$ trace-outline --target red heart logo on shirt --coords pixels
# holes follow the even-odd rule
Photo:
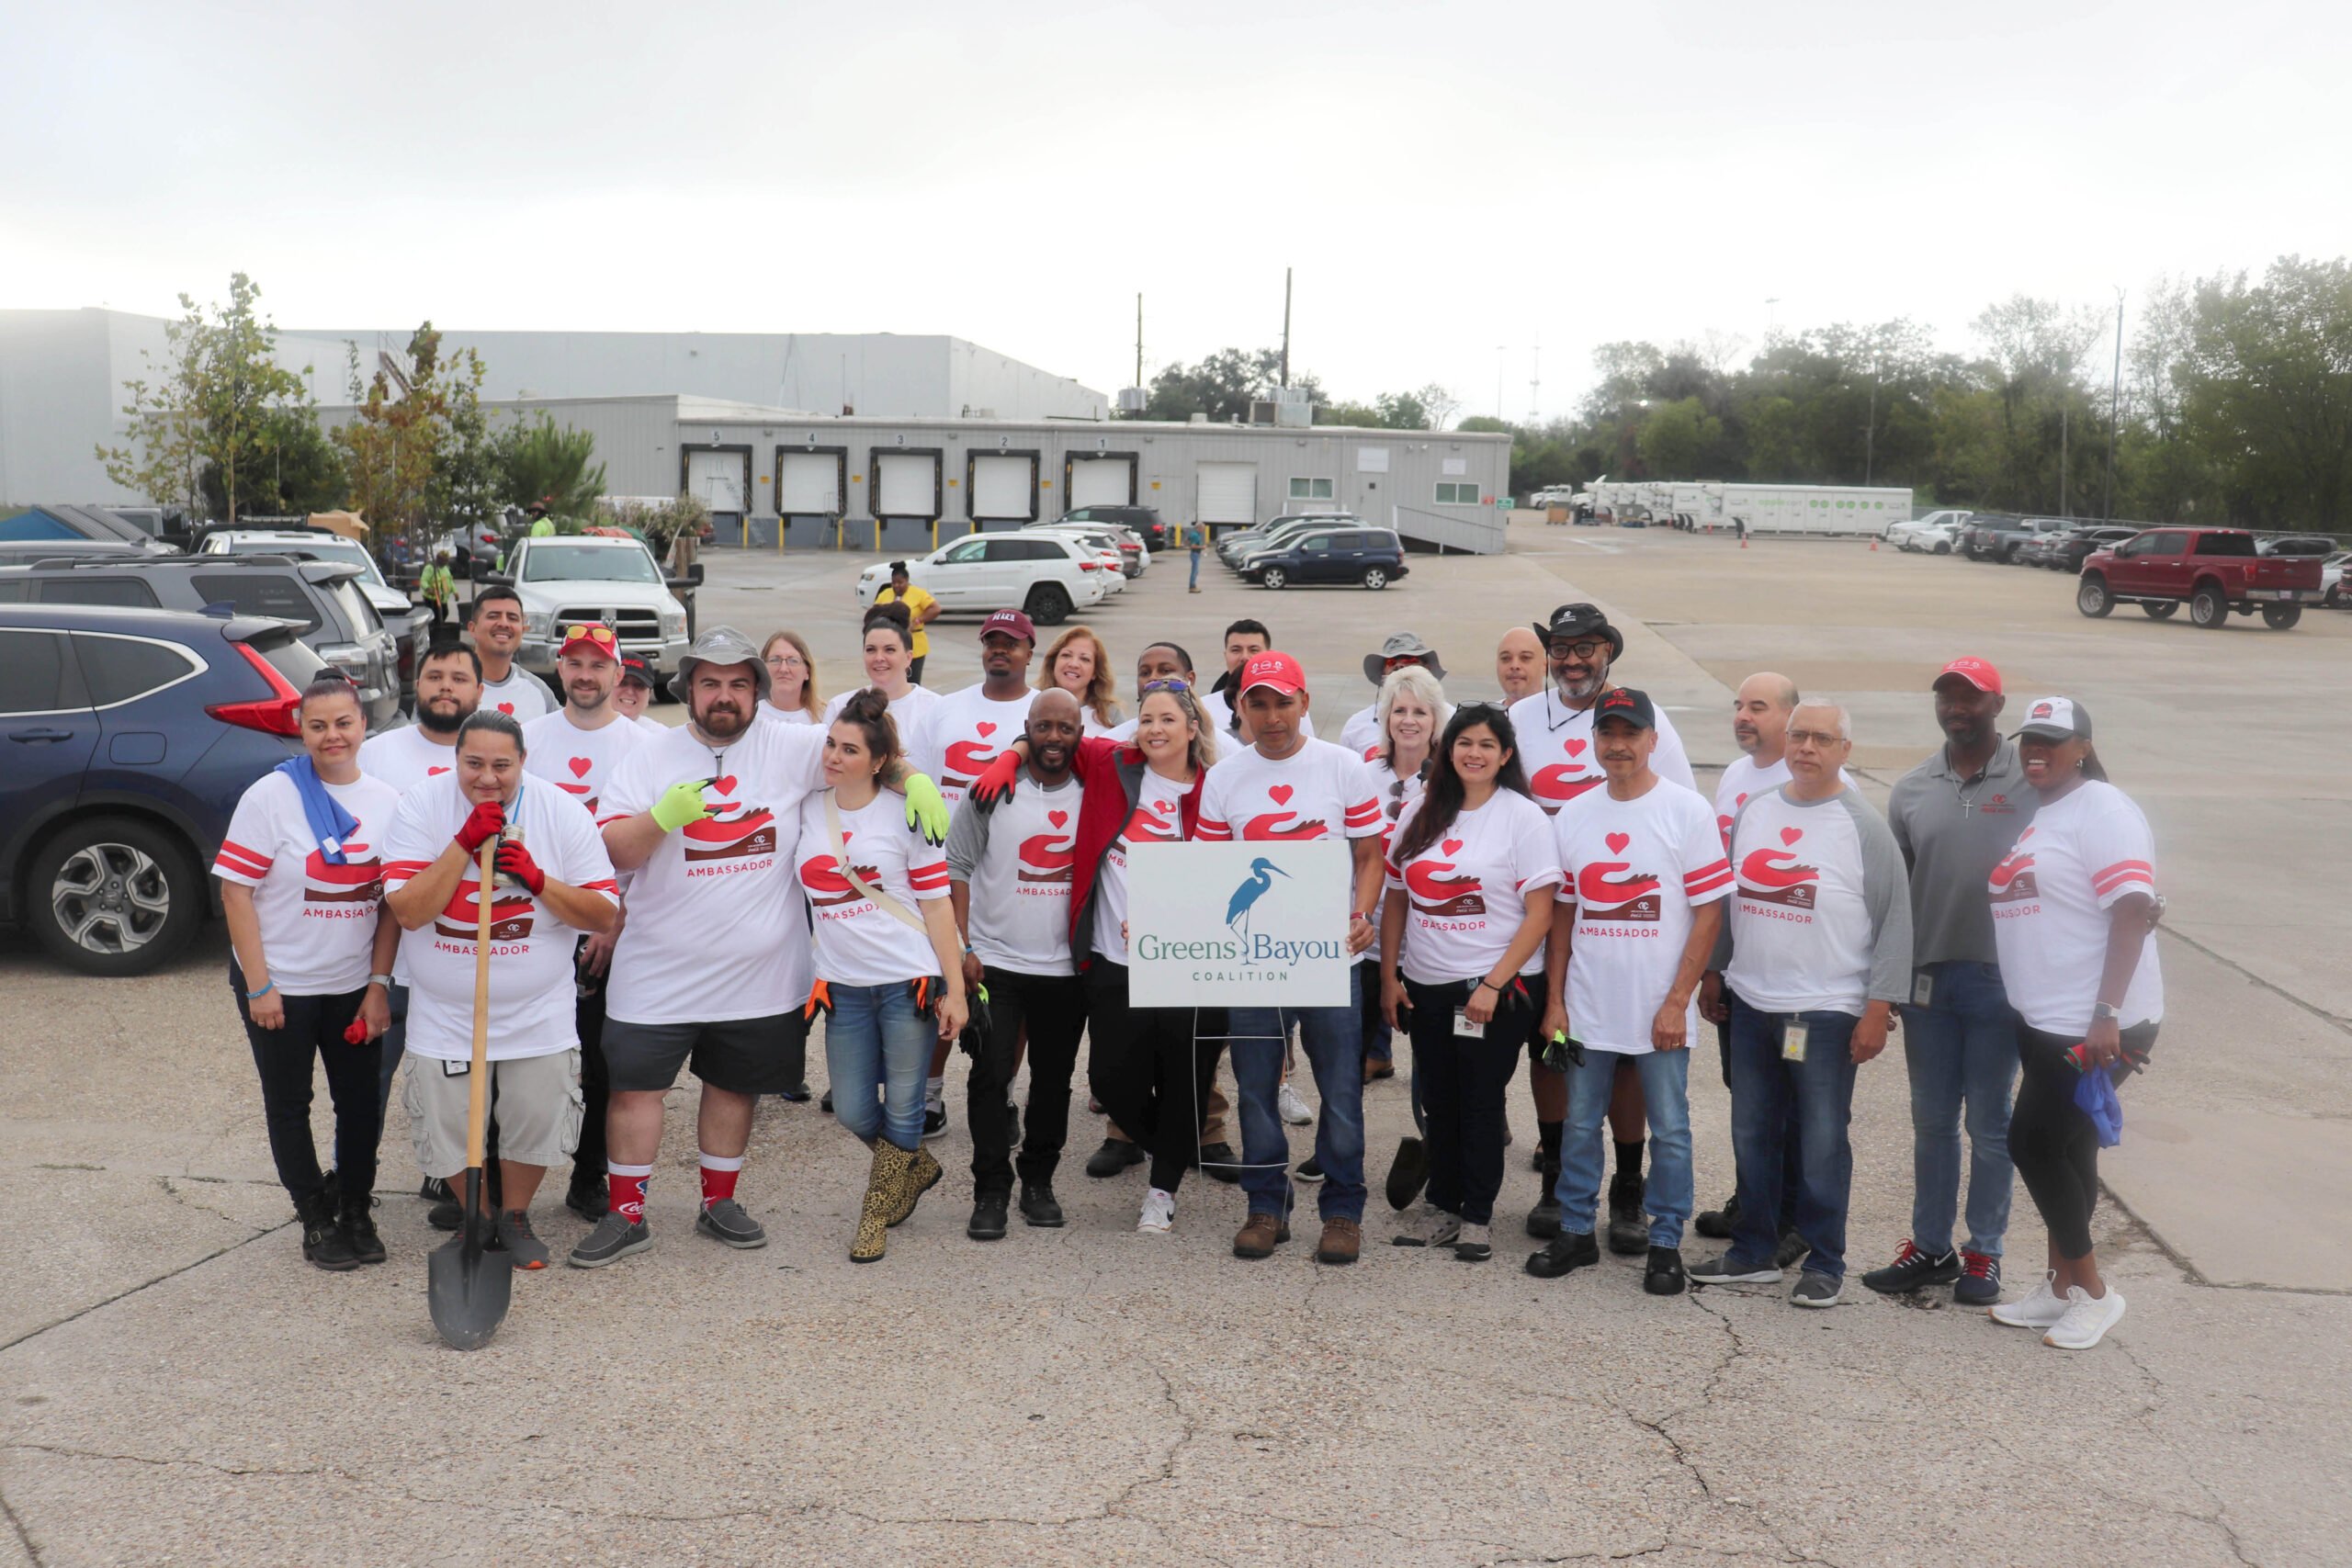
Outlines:
[[[434,776],[450,772],[448,767],[430,767],[427,771],[427,777]]]
[[[1059,810],[1048,812],[1048,820],[1056,828],[1063,827],[1067,821],[1067,813]]]
[[[1155,810],[1164,815],[1173,813],[1176,807],[1173,801],[1162,798],[1152,803]]]
[[[713,780],[710,787],[722,795],[730,795],[734,793],[738,781],[735,775],[726,775]]]
[[[1743,805],[1748,797],[1747,794],[1743,792],[1736,795],[1735,801],[1735,806]]]
[[[576,778],[583,778],[594,765],[592,759],[578,757],[569,758],[568,766]]]
[[[854,830],[844,830],[841,836],[844,846],[854,836]]]
[[[1623,853],[1630,842],[1629,835],[1623,833],[1611,833],[1606,836],[1607,845],[1612,853]]]
[[[1455,854],[1462,849],[1463,841],[1457,839],[1445,840],[1441,845],[1442,852],[1449,857]]]
[[[1294,791],[1292,786],[1285,784],[1271,787],[1268,792],[1270,797],[1276,805],[1286,805],[1292,797]]]
[[[1792,845],[1803,836],[1803,829],[1794,828],[1785,828],[1781,830],[1781,839],[1784,845]]]
[[[512,703],[499,703],[497,706],[498,711],[511,716],[514,711]]]
[[[1587,742],[1581,739],[1566,740],[1564,750],[1570,758],[1580,757],[1586,750]]]
[[[994,722],[985,722],[975,725],[976,731],[980,737],[985,738],[991,736],[997,727]]]

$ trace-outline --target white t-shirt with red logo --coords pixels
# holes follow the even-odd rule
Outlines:
[[[2110,784],[2088,779],[2055,801],[2043,800],[2032,823],[1991,874],[1988,887],[2002,977],[2011,1002],[2030,1027],[2078,1040],[2094,1020],[2113,904],[2132,893],[2156,896],[2152,830],[2138,806]],[[2154,931],[2149,932],[2120,1009],[2121,1028],[2161,1020],[2163,987]]]
[[[1203,793],[1195,837],[1204,841],[1306,840],[1340,836],[1352,839],[1381,835],[1385,827],[1376,779],[1360,758],[1336,744],[1307,738],[1286,759],[1270,760],[1254,747],[1237,748],[1211,770]]]
[[[880,986],[938,974],[939,962],[927,935],[867,898],[842,874],[833,850],[825,806],[830,791],[808,795],[800,806],[795,859],[797,878],[814,916],[817,975],[827,982],[853,986]],[[839,810],[843,854],[860,878],[920,917],[919,901],[949,897],[949,873],[944,848],[932,846],[906,824],[903,800],[886,790],[862,808]]]
[[[450,745],[436,744],[420,726],[412,725],[369,737],[362,744],[358,760],[365,774],[389,784],[397,794],[404,795],[428,777],[440,776],[453,772],[457,754],[452,733]]]
[[[1026,975],[1069,976],[1075,972],[1070,948],[1070,898],[1073,888],[1075,833],[1083,788],[1070,776],[1050,788],[1024,775],[1012,797],[983,817],[969,807],[959,811],[946,847],[952,878],[967,882],[969,891],[969,922],[966,939],[983,964]]]
[[[1426,780],[1421,772],[1400,777],[1390,765],[1381,761],[1376,750],[1364,760],[1366,770],[1374,786],[1383,818],[1383,853],[1393,844],[1404,813],[1426,793]]]
[[[1593,750],[1593,708],[1568,708],[1550,687],[1511,705],[1508,714],[1518,741],[1518,754],[1537,803],[1551,815],[1568,801],[1606,784],[1606,776]],[[1657,745],[1650,759],[1652,770],[1662,779],[1695,792],[1696,785],[1682,742],[1665,711],[1657,711]]]
[[[924,722],[931,709],[943,700],[940,694],[926,687],[912,684],[902,696],[888,699],[888,712],[902,752],[911,759]],[[858,688],[842,693],[827,702],[819,728],[828,730]]]
[[[1749,756],[1744,754],[1726,764],[1714,794],[1714,810],[1722,842],[1728,848],[1732,827],[1741,806],[1752,795],[1777,788],[1790,781],[1792,774],[1785,757],[1761,767]]]
[[[492,878],[488,1055],[492,1060],[520,1059],[576,1048],[574,954],[581,932],[562,922],[549,907],[521,887]],[[400,953],[410,998],[405,1047],[416,1056],[459,1061],[470,1056],[479,911],[477,871],[469,865],[449,902],[425,926],[403,932]],[[526,776],[508,811],[510,827],[548,877],[618,903],[613,868],[592,820],[562,795]],[[385,846],[384,886],[394,891],[439,858],[472,810],[453,774],[434,778],[404,796]]]
[[[1860,1016],[1869,999],[1900,1001],[1908,996],[1911,943],[1907,875],[1898,849],[1883,820],[1851,787],[1816,802],[1792,799],[1785,785],[1751,796],[1736,818],[1728,857],[1736,883],[1727,915],[1732,952],[1724,980],[1747,1006],[1766,1013],[1836,1011]]]
[[[823,728],[756,724],[718,752],[684,726],[646,739],[627,757],[603,789],[599,816],[608,824],[647,811],[674,783],[708,778],[702,795],[715,815],[668,833],[630,880],[628,918],[615,950],[606,994],[607,1016],[632,1023],[669,1024],[764,1018],[798,1009],[808,1000],[812,982],[808,930],[789,858],[804,798],[822,785]]]
[[[621,716],[595,729],[577,728],[566,708],[525,724],[526,771],[550,781],[559,791],[582,804],[592,816],[602,821],[598,810],[600,794],[623,760],[648,739],[646,734]]]
[[[1554,850],[1549,823],[1532,798],[1500,788],[1480,807],[1460,811],[1445,832],[1409,860],[1400,863],[1393,853],[1403,830],[1426,803],[1425,797],[1408,808],[1389,838],[1390,853],[1385,862],[1385,886],[1407,897],[1408,914],[1398,968],[1407,978],[1427,986],[1485,977],[1502,960],[1525,917],[1525,897],[1530,889],[1558,885],[1563,873]],[[1541,973],[1544,951],[1540,943],[1521,968],[1522,974]]]
[[[1631,1055],[1652,1052],[1652,1023],[1672,987],[1699,906],[1726,897],[1734,879],[1709,804],[1696,792],[1660,778],[1643,795],[1617,801],[1606,788],[1583,793],[1551,819],[1565,875],[1557,901],[1576,905],[1566,984],[1571,1033],[1589,1048]],[[1695,990],[1687,1020],[1687,1039],[1696,1037]]]
[[[1192,785],[1164,777],[1147,766],[1142,774],[1136,807],[1108,850],[1097,872],[1091,950],[1099,958],[1124,964],[1129,960],[1126,935],[1128,853],[1133,845],[1139,842],[1176,842],[1184,840],[1181,807]]]
[[[942,696],[922,714],[918,734],[907,743],[911,765],[931,777],[951,808],[962,801],[974,782],[1005,747],[1022,737],[1035,693],[1024,688],[1016,698],[1000,702],[986,697],[984,685],[976,685]]]
[[[293,996],[340,995],[368,985],[381,896],[382,845],[399,809],[400,795],[389,784],[365,774],[350,784],[324,784],[325,790],[358,824],[342,842],[345,864],[331,864],[310,829],[298,788],[289,778],[273,770],[253,784],[241,797],[212,869],[214,875],[253,889],[268,979],[279,992]]]
[[[496,711],[512,716],[524,725],[556,710],[557,703],[546,682],[516,663],[511,666],[506,679],[498,682],[484,682],[478,711]]]

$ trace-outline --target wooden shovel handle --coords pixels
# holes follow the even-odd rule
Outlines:
[[[492,891],[493,860],[498,839],[494,837],[484,840],[479,850],[478,933],[469,1096],[469,1167],[480,1168],[484,1162],[488,1029],[489,1025],[490,945],[492,922]]]

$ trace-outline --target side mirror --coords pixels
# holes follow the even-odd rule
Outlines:
[[[511,576],[486,570],[477,573],[477,580],[492,586],[513,587],[515,580]]]

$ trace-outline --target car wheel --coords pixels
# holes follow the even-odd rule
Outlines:
[[[2281,630],[2290,629],[2299,622],[2302,607],[2298,604],[2265,605],[2261,612],[2264,621],[2271,629]]]
[[[1389,573],[1386,568],[1374,565],[1365,570],[1363,580],[1363,586],[1368,590],[1376,591],[1384,590],[1389,583]]]
[[[2114,600],[2103,577],[2091,576],[2083,579],[2078,587],[2076,598],[2078,611],[2086,617],[2098,618],[2109,615],[2114,606]]]
[[[2167,619],[2177,612],[2178,605],[2177,601],[2144,601],[2141,606],[2149,618],[2159,620]]]
[[[2024,546],[2016,545],[2010,547],[2002,558],[2004,564],[2015,566],[2021,563]]]
[[[2208,585],[2198,590],[2189,600],[2190,620],[2199,628],[2217,629],[2226,625],[2229,605],[2217,588]]]
[[[81,974],[101,976],[125,976],[150,972],[176,956],[191,940],[208,902],[203,882],[184,842],[168,831],[132,818],[105,817],[79,820],[62,829],[36,852],[29,868],[26,916],[39,941],[54,957]]]
[[[1272,590],[1280,590],[1287,584],[1287,575],[1285,570],[1280,567],[1269,567],[1264,569],[1261,576],[1261,585]]]
[[[1066,621],[1072,608],[1072,603],[1066,590],[1059,583],[1041,582],[1033,587],[1027,598],[1025,612],[1034,623],[1042,626],[1057,626]]]
[[[1933,554],[1939,556],[1949,556],[1951,552],[1951,547],[1947,543],[1939,543],[1934,547]]]

